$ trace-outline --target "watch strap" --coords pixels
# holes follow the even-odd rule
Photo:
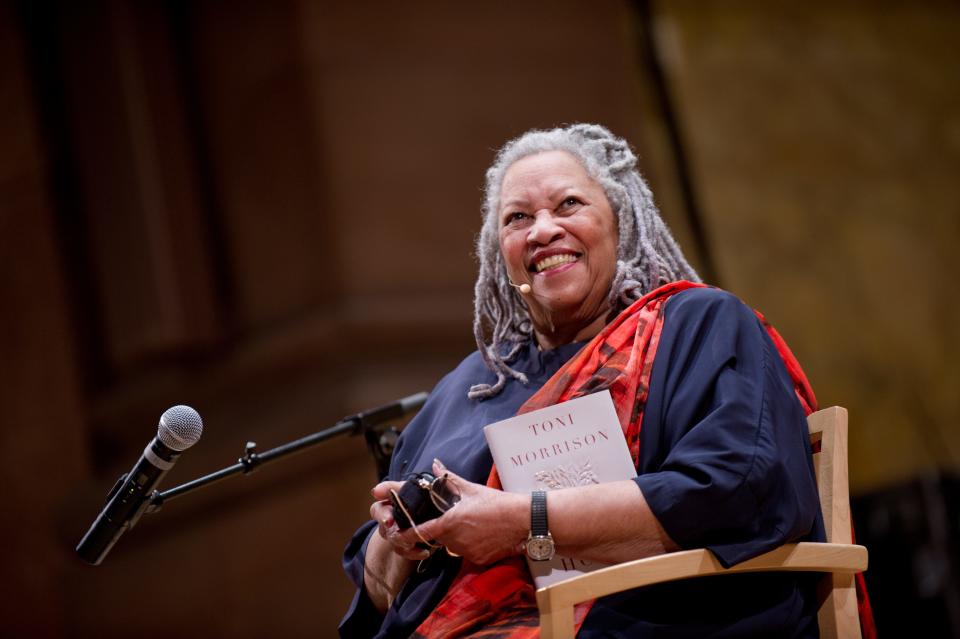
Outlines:
[[[548,523],[547,510],[546,491],[540,490],[534,490],[531,496],[531,535],[539,537],[547,536],[549,530]]]

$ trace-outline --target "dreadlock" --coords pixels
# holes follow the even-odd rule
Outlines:
[[[622,309],[660,285],[681,279],[700,281],[699,277],[686,260],[654,204],[651,191],[636,168],[637,158],[625,140],[615,136],[605,127],[592,124],[576,124],[548,130],[532,130],[505,144],[486,173],[485,199],[482,209],[483,225],[475,247],[480,270],[475,286],[474,334],[482,360],[498,379],[494,384],[474,384],[467,393],[470,399],[489,398],[499,393],[509,378],[526,384],[526,376],[509,365],[532,336],[534,326],[519,294],[510,286],[499,245],[498,215],[501,185],[508,168],[523,157],[549,151],[566,151],[581,163],[589,175],[601,185],[618,220],[619,239],[616,268],[608,298],[611,308]]]

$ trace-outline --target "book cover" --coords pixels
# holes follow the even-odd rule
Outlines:
[[[529,493],[536,489],[551,490],[633,478],[636,473],[609,391],[605,390],[488,425],[484,432],[503,486],[509,492]],[[599,568],[606,564],[556,555],[552,561],[537,562],[527,561],[538,588]]]

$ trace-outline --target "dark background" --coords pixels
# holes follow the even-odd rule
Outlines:
[[[347,438],[169,504],[125,536],[101,567],[84,566],[72,552],[115,479],[137,459],[166,407],[187,402],[203,415],[206,432],[166,478],[166,488],[234,462],[248,439],[265,449],[324,428],[341,417],[429,387],[473,348],[470,321],[483,171],[502,142],[528,129],[578,121],[599,121],[633,142],[668,223],[702,274],[766,313],[802,361],[824,406],[840,403],[851,410],[851,481],[859,538],[871,547],[870,580],[881,636],[898,636],[919,621],[936,636],[960,636],[957,578],[958,501],[955,474],[960,463],[957,271],[960,227],[960,5],[948,1],[774,3],[737,1],[488,3],[204,2],[23,2],[0,3],[0,462],[4,491],[2,624],[4,636],[330,636],[353,591],[339,569],[341,546],[366,516],[375,467],[361,440]]]

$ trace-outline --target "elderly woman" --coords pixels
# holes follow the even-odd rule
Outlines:
[[[788,541],[824,540],[804,418],[815,402],[800,369],[774,331],[731,294],[702,286],[660,218],[628,144],[599,125],[576,125],[565,128],[530,132],[506,144],[487,173],[483,228],[476,248],[481,267],[476,285],[474,330],[479,348],[441,381],[399,440],[387,480],[373,488],[372,520],[359,529],[345,551],[344,564],[358,591],[339,629],[344,637],[530,636],[537,622],[532,583],[521,559],[528,551],[532,508],[546,507],[551,545],[563,555],[611,563],[692,547],[708,547],[727,565],[755,556]],[[580,636],[679,637],[817,637],[816,606],[808,577],[786,574],[748,574],[719,581],[699,580],[647,588],[599,600],[579,609]],[[493,466],[482,428],[523,411],[609,388],[638,474],[635,479],[550,491],[547,497],[508,493],[486,485]],[[457,505],[414,530],[398,528],[389,494],[407,477],[422,470],[445,475],[462,497]],[[424,549],[421,538],[445,547],[447,552]]]

